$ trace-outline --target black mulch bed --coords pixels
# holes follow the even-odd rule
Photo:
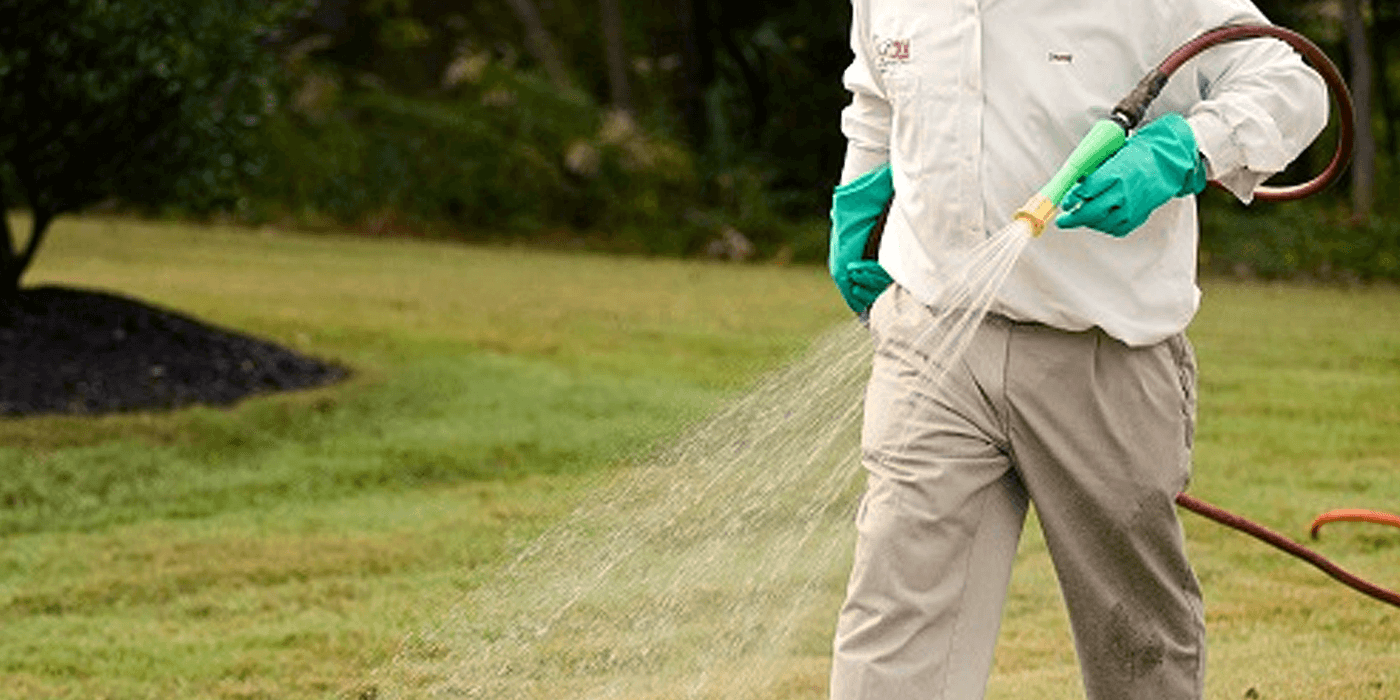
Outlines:
[[[229,405],[249,395],[327,385],[349,376],[346,368],[299,355],[272,343],[211,326],[184,315],[108,292],[48,286],[22,289],[17,299],[0,302],[0,416],[43,414],[96,414],[137,410],[170,409],[194,404]]]

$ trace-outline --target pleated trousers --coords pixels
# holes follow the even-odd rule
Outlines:
[[[861,456],[869,480],[856,516],[857,540],[853,566],[835,634],[831,686],[832,700],[974,700],[984,695],[1012,566],[1028,506],[1035,507],[1067,607],[1087,696],[1091,700],[1197,700],[1203,693],[1205,650],[1203,610],[1199,586],[1186,556],[1174,498],[1188,483],[1195,408],[1196,361],[1184,334],[1148,347],[1130,347],[1097,330],[1069,332],[989,315],[939,386],[928,380],[942,358],[929,357],[927,331],[935,313],[896,285],[878,299],[869,319],[876,350],[865,401]]]

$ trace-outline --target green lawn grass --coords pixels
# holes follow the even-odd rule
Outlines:
[[[35,418],[0,422],[0,676],[0,697],[321,697],[349,687],[392,653],[402,636],[436,614],[479,572],[574,504],[599,468],[617,464],[707,413],[763,369],[779,364],[843,315],[819,270],[633,259],[397,240],[387,241],[89,219],[60,221],[27,283],[62,283],[115,290],[353,366],[357,375],[341,386],[251,400],[235,407],[90,418]]]
[[[352,366],[356,376],[336,387],[252,399],[235,407],[90,418],[50,417],[0,421],[0,690],[0,698],[316,698],[354,695],[408,634],[433,623],[446,607],[596,488],[597,476],[660,443],[798,352],[814,335],[847,317],[822,270],[808,267],[738,266],[415,241],[292,234],[104,219],[60,220],[27,282],[81,285],[119,291]],[[1192,332],[1203,366],[1194,494],[1302,539],[1312,516],[1335,506],[1400,510],[1400,295],[1395,289],[1344,290],[1215,282]],[[1206,589],[1211,645],[1210,698],[1379,698],[1400,696],[1400,613],[1331,583],[1323,574],[1251,540],[1185,513],[1191,551]],[[1081,698],[1067,627],[1044,546],[1032,527],[1021,549],[989,697]],[[1339,562],[1392,588],[1400,588],[1400,532],[1336,523],[1324,531],[1321,549]],[[796,661],[783,684],[791,698],[823,698],[825,663],[817,656]]]

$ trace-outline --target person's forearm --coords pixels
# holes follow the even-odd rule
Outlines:
[[[1249,202],[1256,186],[1283,169],[1311,143],[1326,125],[1328,114],[1328,91],[1320,76],[1286,45],[1271,39],[1258,39],[1217,47],[1201,55],[1197,74],[1208,84],[1208,96],[1186,114],[1208,169],[1208,176],[1225,186],[1242,201]]]

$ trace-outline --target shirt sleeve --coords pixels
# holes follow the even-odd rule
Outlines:
[[[848,142],[845,160],[840,182],[844,184],[889,161],[889,144],[892,110],[883,87],[878,79],[870,53],[870,42],[864,1],[854,0],[850,43],[855,58],[844,74],[843,83],[852,94],[852,102],[842,111],[841,128]]]
[[[1208,176],[1223,185],[1242,202],[1251,202],[1255,188],[1284,168],[1306,148],[1325,127],[1328,117],[1328,93],[1324,81],[1291,47],[1278,40],[1266,38],[1241,41],[1210,48],[1193,60],[1203,99],[1188,111],[1187,118],[1208,168]]]

